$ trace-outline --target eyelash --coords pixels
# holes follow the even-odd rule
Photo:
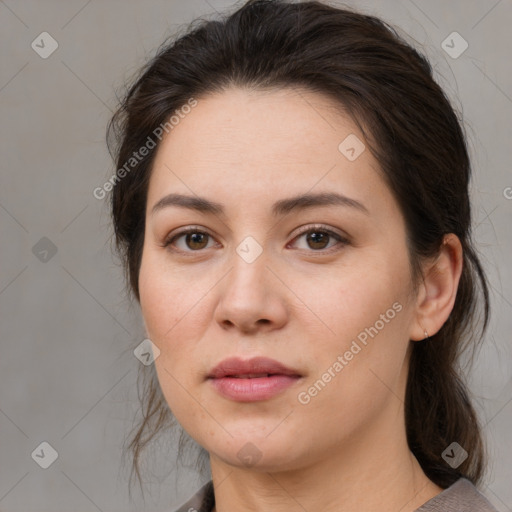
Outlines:
[[[294,241],[303,235],[311,233],[323,233],[337,240],[339,243],[327,249],[322,249],[316,250],[312,249],[307,252],[323,254],[329,254],[336,251],[349,244],[349,240],[325,226],[319,224],[311,226],[308,226],[303,229],[291,240]],[[204,234],[213,239],[213,236],[198,226],[190,226],[167,238],[162,246],[174,252],[187,253],[198,253],[203,251],[206,249],[192,250],[184,251],[180,249],[171,248],[172,243],[184,236],[191,233],[197,233]]]

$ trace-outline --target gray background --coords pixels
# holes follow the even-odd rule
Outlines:
[[[0,511],[85,511],[172,510],[200,486],[202,478],[191,470],[175,467],[175,448],[155,452],[155,464],[145,504],[136,489],[130,502],[127,491],[128,464],[122,465],[121,452],[123,439],[138,408],[135,389],[139,361],[132,355],[133,348],[145,338],[139,311],[125,299],[121,272],[110,254],[108,204],[93,197],[93,188],[101,186],[114,170],[104,144],[105,126],[116,104],[114,91],[152,54],[165,37],[197,16],[213,14],[235,4],[229,1],[183,0],[89,0],[0,0],[0,130],[1,166],[0,211],[1,239],[0,290]],[[384,18],[410,34],[431,60],[438,80],[464,115],[475,172],[473,191],[476,239],[492,284],[493,319],[484,345],[469,378],[485,428],[492,462],[483,491],[500,512],[512,510],[512,444],[509,437],[512,424],[512,365],[510,335],[512,328],[512,281],[510,259],[512,244],[512,176],[510,171],[512,119],[511,0],[385,0],[347,2]],[[47,469],[40,468],[30,455],[45,440],[58,451],[58,459]],[[443,51],[442,41],[456,30],[470,45],[456,60]],[[58,42],[58,49],[45,60],[30,45],[45,30]],[[52,243],[58,251],[52,256]]]

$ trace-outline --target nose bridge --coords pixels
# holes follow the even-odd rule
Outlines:
[[[231,276],[227,281],[235,287],[238,292],[240,287],[242,291],[244,286],[251,287],[254,292],[257,288],[260,292],[264,292],[268,285],[266,274],[270,273],[267,268],[268,261],[269,249],[262,246],[253,236],[250,235],[243,238],[241,242],[236,246],[234,251],[230,258],[232,267]]]
[[[251,265],[260,260],[266,258],[261,258],[263,254],[264,250],[263,246],[251,235],[248,235],[243,238],[236,248],[235,252],[246,264]],[[268,247],[265,251],[266,255],[268,252]]]
[[[224,326],[236,326],[240,329],[246,331],[253,330],[265,325],[269,328],[283,325],[286,320],[286,308],[277,288],[271,283],[271,279],[275,279],[266,265],[272,266],[269,256],[271,250],[263,247],[253,236],[247,236],[235,247],[233,253],[229,257],[229,265],[231,269],[222,288],[215,316],[218,322]]]

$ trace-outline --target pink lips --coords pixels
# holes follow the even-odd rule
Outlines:
[[[223,361],[212,370],[208,377],[209,381],[220,394],[234,401],[247,402],[266,400],[276,395],[298,381],[302,377],[297,371],[287,367],[275,360],[263,357],[257,357],[245,361],[237,358],[230,358]]]

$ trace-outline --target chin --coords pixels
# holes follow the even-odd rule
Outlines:
[[[230,438],[229,442],[220,447],[216,442],[216,446],[204,446],[209,453],[222,460],[224,463],[237,468],[243,468],[254,471],[261,472],[267,472],[284,471],[296,468],[298,465],[298,454],[294,453],[294,446],[289,444],[281,437],[277,437],[271,441],[267,438],[263,437],[259,438],[246,435],[234,438]],[[285,436],[290,440],[292,436]]]

